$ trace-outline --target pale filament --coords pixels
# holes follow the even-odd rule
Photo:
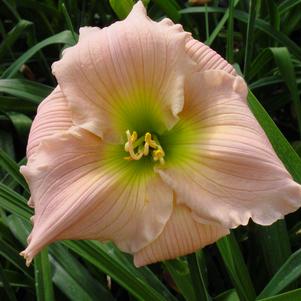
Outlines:
[[[152,135],[148,132],[145,134],[144,139],[141,136],[137,141],[138,135],[137,137],[137,132],[135,131],[131,134],[129,130],[127,130],[126,133],[127,137],[127,141],[124,146],[125,151],[129,153],[130,157],[126,157],[123,159],[130,160],[139,160],[144,156],[148,156],[151,148],[153,149],[152,154],[153,159],[156,163],[157,161],[161,164],[164,164],[165,162],[164,158],[165,154],[159,142],[152,139]],[[134,152],[136,147],[138,147],[138,152]],[[143,142],[144,144],[142,149],[142,146]]]
[[[134,131],[131,135],[129,130],[127,130],[126,133],[128,141],[127,142],[125,145],[125,151],[129,152],[131,159],[136,160],[138,160],[142,158],[143,154],[141,151],[136,154],[134,151],[133,143],[137,140],[137,132]]]

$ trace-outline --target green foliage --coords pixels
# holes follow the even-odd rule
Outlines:
[[[119,18],[120,19],[124,19],[128,15],[132,8],[134,4],[134,1],[132,0],[109,0],[111,6],[114,11]]]
[[[28,186],[18,170],[25,161],[25,150],[28,133],[38,105],[53,89],[56,84],[50,68],[51,64],[60,58],[63,49],[74,45],[78,39],[78,31],[81,26],[106,26],[127,16],[135,1],[91,0],[87,1],[59,0],[1,0],[0,5],[0,33],[2,37],[0,45],[0,252],[0,300],[108,300],[195,301],[200,300],[211,301],[272,301],[301,300],[301,263],[300,215],[299,211],[268,227],[261,227],[253,224],[233,230],[230,235],[192,255],[138,269],[133,266],[132,257],[121,252],[112,244],[103,244],[93,241],[65,241],[51,245],[37,256],[31,267],[27,268],[19,252],[23,250],[31,227],[29,220],[34,211],[26,204],[29,195]],[[296,181],[301,182],[301,161],[300,157],[301,117],[300,93],[301,89],[301,0],[232,0],[226,1],[212,0],[207,5],[193,6],[183,0],[144,0],[151,18],[159,20],[166,16],[181,24],[197,38],[209,45],[242,70],[250,89],[248,100],[249,106],[268,136],[277,154]]]

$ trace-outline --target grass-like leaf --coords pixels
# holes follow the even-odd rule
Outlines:
[[[19,71],[21,66],[25,63],[34,55],[43,48],[50,45],[57,44],[66,44],[70,46],[74,44],[74,39],[72,33],[69,31],[64,31],[60,33],[59,33],[44,40],[32,47],[16,60],[2,73],[1,78],[6,78],[6,79],[14,77],[18,71]]]
[[[115,0],[109,0],[109,2],[112,8],[116,14],[119,18],[119,19],[123,19],[127,17],[127,16],[131,10],[134,4],[134,1],[132,0],[125,0],[121,1]]]
[[[240,299],[240,301],[251,301],[255,299],[255,291],[247,268],[240,250],[239,246],[233,233],[232,233],[227,236],[219,240],[217,243],[218,248],[225,264],[229,275]]]
[[[23,32],[28,29],[28,27],[32,25],[32,22],[25,20],[20,20],[14,27],[10,32],[8,32],[6,36],[0,45],[0,61],[4,56],[7,51],[10,50],[13,45],[18,39]]]
[[[276,152],[279,157],[297,182],[301,183],[301,159],[294,150],[292,146],[290,145],[281,132],[256,98],[252,92],[249,92],[248,99],[249,105],[253,113],[263,128]]]
[[[301,138],[301,104],[299,94],[296,77],[294,68],[290,54],[286,47],[278,47],[276,48],[270,48],[280,72],[281,75],[290,92],[292,100],[294,105],[298,123],[299,129],[299,134]]]
[[[40,103],[43,98],[50,94],[53,88],[43,84],[37,82],[21,79],[0,79],[0,92],[9,94],[10,95],[22,98],[22,99],[35,103]]]
[[[55,300],[53,290],[52,281],[52,277],[50,264],[48,256],[48,250],[49,249],[45,248],[35,257],[34,262],[35,273],[36,287],[36,293],[37,301],[53,301]]]
[[[279,293],[299,277],[301,276],[301,248],[297,251],[288,258],[288,259],[281,267],[278,271],[259,295],[258,299],[266,298],[275,295]]]
[[[262,299],[258,299],[258,301],[296,301],[301,299],[301,289],[299,289],[291,291],[281,294],[275,296]]]
[[[8,156],[4,151],[0,149],[0,165],[9,175],[13,177],[13,179],[17,182],[26,190],[28,190],[28,186],[24,178],[19,172],[19,167],[17,163]]]

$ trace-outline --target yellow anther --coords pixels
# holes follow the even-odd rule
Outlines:
[[[153,148],[157,148],[157,145],[155,141],[151,139],[151,135],[148,131],[145,135],[145,142],[148,143],[149,146]]]
[[[132,135],[131,136],[132,141],[133,143],[137,140],[138,136],[136,131],[133,131]]]
[[[127,139],[128,141],[131,140],[131,134],[129,130],[127,130],[126,133]]]
[[[153,154],[154,156],[159,158],[164,156],[164,151],[162,149],[158,149],[154,151],[153,150]]]
[[[153,153],[152,153],[154,161],[159,161],[161,165],[162,163],[162,166],[165,162],[164,158],[165,154],[165,153],[161,147],[162,146],[158,146],[158,149],[153,151]]]
[[[157,161],[161,158],[163,158],[165,154],[162,148],[160,148],[158,149],[153,151],[153,157],[155,161]]]
[[[128,142],[131,141],[133,143],[136,141],[138,136],[136,131],[133,131],[132,135],[128,129],[126,132],[126,133],[128,141]]]
[[[150,151],[150,148],[154,149],[152,152],[152,156],[154,160],[155,161],[159,161],[161,165],[165,163],[164,159],[165,153],[162,148],[159,142],[155,136],[154,137],[155,140],[152,139],[152,135],[148,132],[143,136],[138,139],[138,136],[136,131],[135,131],[131,134],[129,130],[126,131],[127,141],[124,146],[124,150],[129,153],[130,156],[126,157],[123,158],[126,160],[139,160],[144,156],[148,156]],[[138,151],[136,150],[134,149],[138,149]]]
[[[145,143],[146,141],[148,144],[151,139],[151,135],[148,131],[145,135]]]
[[[125,147],[124,148],[126,152],[129,152],[131,159],[136,160],[140,160],[143,155],[143,150],[138,152],[137,155],[134,150],[133,143],[136,141],[137,137],[137,132],[134,131],[131,136],[129,129],[128,131],[127,129],[126,133],[128,141],[125,143]]]

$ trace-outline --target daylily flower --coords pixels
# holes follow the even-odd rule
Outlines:
[[[28,205],[35,207],[34,226],[28,241],[29,245],[22,253],[29,264],[34,256],[45,246],[57,240],[72,239],[92,239],[102,241],[112,241],[123,251],[134,254],[134,262],[138,266],[190,253],[217,240],[228,233],[230,228],[247,224],[250,218],[261,225],[268,225],[300,207],[301,188],[291,177],[275,153],[264,132],[250,111],[246,102],[247,88],[244,81],[225,60],[208,47],[194,39],[179,26],[166,19],[156,23],[149,19],[142,3],[138,2],[125,20],[102,29],[87,27],[81,28],[79,41],[75,46],[65,50],[62,59],[55,63],[52,70],[58,81],[58,86],[40,105],[31,129],[27,151],[28,163],[20,169],[29,184],[32,195]]]

